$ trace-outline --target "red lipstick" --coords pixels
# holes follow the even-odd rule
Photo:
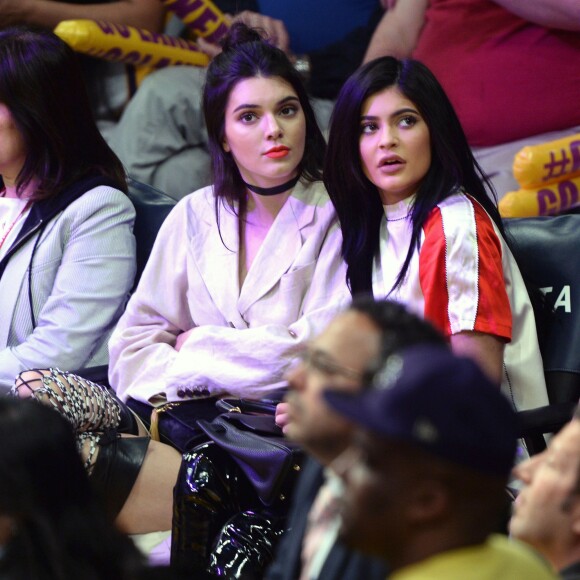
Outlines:
[[[279,146],[271,148],[264,154],[270,158],[276,159],[281,158],[282,158],[288,155],[290,151],[289,147],[283,146]]]

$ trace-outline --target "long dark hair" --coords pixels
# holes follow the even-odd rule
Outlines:
[[[102,507],[96,500],[77,448],[71,426],[58,412],[36,401],[1,397],[0,402],[0,507],[0,514],[13,520],[12,536],[5,545],[5,553],[0,562],[0,577],[9,579],[23,578],[52,580],[95,579],[130,579],[144,565],[142,557],[129,539],[106,520]]]
[[[376,187],[363,173],[359,150],[361,110],[366,99],[387,88],[394,87],[415,104],[429,128],[431,144],[431,165],[419,187],[412,209],[412,235],[409,251],[393,288],[399,286],[404,278],[415,248],[419,246],[421,229],[432,209],[458,189],[462,188],[482,205],[505,237],[492,186],[474,158],[458,118],[448,98],[438,81],[426,66],[415,60],[399,60],[392,57],[383,57],[365,64],[349,78],[340,92],[332,114],[330,133],[324,172],[324,182],[338,214],[343,234],[342,254],[347,264],[347,281],[353,294],[372,292],[372,265],[379,248],[380,223],[384,214],[381,200]]]
[[[409,311],[405,305],[388,299],[382,299],[376,300],[368,294],[358,294],[353,300],[349,309],[364,315],[376,325],[380,333],[381,343],[379,356],[367,367],[363,381],[363,385],[370,385],[375,373],[383,367],[385,360],[395,352],[413,345],[426,343],[444,346],[448,344],[442,333],[429,321],[420,317]]]
[[[77,57],[73,50],[51,31],[27,27],[13,27],[0,31],[0,101],[9,109],[23,138],[26,149],[26,160],[17,180],[17,191],[21,192],[33,179],[38,180],[38,185],[31,199],[36,200],[48,198],[58,194],[63,188],[88,175],[103,175],[113,179],[121,190],[127,191],[125,172],[120,161],[104,140],[95,123]]]
[[[258,32],[240,22],[234,24],[224,39],[222,52],[208,65],[203,95],[203,108],[208,135],[208,146],[211,157],[213,182],[216,203],[225,199],[231,208],[237,201],[239,215],[244,215],[246,199],[246,189],[238,169],[231,154],[224,151],[223,144],[225,133],[225,112],[231,92],[239,81],[260,76],[268,78],[277,77],[291,85],[298,97],[305,116],[306,126],[306,137],[304,154],[299,169],[302,178],[308,181],[321,180],[326,142],[317,124],[314,112],[300,76],[290,62],[285,53],[262,38]]]

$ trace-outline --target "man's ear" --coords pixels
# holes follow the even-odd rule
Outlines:
[[[580,538],[580,495],[575,495],[571,500],[570,514],[571,518],[571,526],[573,534]]]
[[[409,503],[407,507],[407,511],[410,520],[416,523],[428,522],[439,518],[448,511],[450,502],[449,493],[449,489],[443,483],[436,480],[428,480],[417,483],[415,488],[409,496]]]

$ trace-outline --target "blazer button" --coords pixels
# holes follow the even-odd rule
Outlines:
[[[289,330],[288,332],[291,337],[293,338],[297,338],[297,334],[293,330]]]

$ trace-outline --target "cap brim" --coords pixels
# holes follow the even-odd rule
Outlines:
[[[385,425],[385,421],[381,419],[377,406],[378,400],[377,393],[372,391],[366,391],[360,394],[345,393],[328,389],[324,393],[324,398],[331,408],[355,424],[372,431],[376,431],[384,435],[388,435]]]

